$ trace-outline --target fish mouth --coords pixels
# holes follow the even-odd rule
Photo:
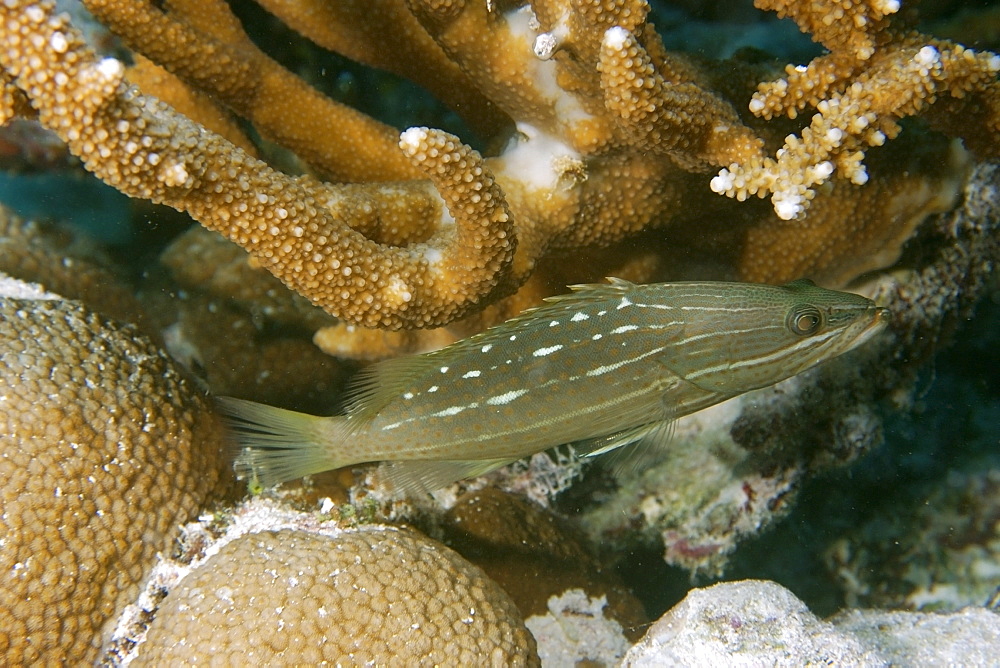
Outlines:
[[[870,310],[872,311],[870,321],[857,335],[851,343],[851,348],[859,346],[884,330],[888,324],[891,318],[891,311],[887,308],[883,307],[873,306]]]

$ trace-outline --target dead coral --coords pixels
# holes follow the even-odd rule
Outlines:
[[[720,573],[737,544],[788,511],[804,476],[854,461],[882,442],[882,421],[876,406],[882,401],[904,408],[910,404],[917,371],[941,347],[987,289],[1000,253],[998,167],[988,164],[977,167],[963,193],[962,206],[950,213],[937,216],[907,257],[907,266],[889,275],[879,275],[862,289],[893,311],[888,334],[853,353],[844,363],[827,365],[679,421],[674,442],[660,461],[618,481],[618,488],[584,509],[584,523],[597,544],[631,545],[640,542],[662,542],[666,561],[695,572]]]
[[[230,543],[184,579],[165,599],[138,654],[138,665],[207,661],[362,664],[397,665],[468,665],[523,666],[538,665],[534,642],[509,598],[479,570],[448,549],[411,531],[375,526],[345,530],[332,537],[291,530],[252,532]]]
[[[8,663],[91,663],[107,637],[106,623],[136,595],[158,552],[168,549],[177,526],[227,491],[234,482],[226,469],[220,425],[205,400],[165,355],[133,329],[106,319],[71,301],[1,298],[0,303],[0,384],[4,401],[0,417],[0,494],[2,499],[0,561],[0,649]]]

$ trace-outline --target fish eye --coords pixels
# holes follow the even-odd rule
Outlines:
[[[790,311],[787,322],[790,330],[797,335],[804,336],[810,335],[819,330],[823,323],[823,317],[821,311],[813,305],[800,305],[795,307]]]

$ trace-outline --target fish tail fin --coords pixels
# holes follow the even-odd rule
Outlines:
[[[357,463],[352,461],[338,461],[331,446],[339,442],[338,433],[343,431],[344,418],[320,417],[230,397],[220,397],[216,399],[225,418],[234,442],[234,468],[239,478],[249,480],[252,487],[265,488],[304,476]]]

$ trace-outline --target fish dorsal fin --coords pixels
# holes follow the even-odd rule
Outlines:
[[[433,353],[391,359],[375,363],[359,371],[348,388],[349,399],[345,411],[352,421],[356,421],[360,424],[371,420],[388,405],[399,398],[423,375],[438,366],[438,362]]]
[[[534,326],[539,319],[559,316],[598,301],[617,299],[626,291],[635,287],[630,281],[608,277],[608,284],[585,284],[569,286],[571,293],[546,298],[543,305],[524,311],[514,318],[474,336],[464,339],[438,351],[388,360],[374,364],[359,372],[349,389],[350,398],[346,410],[352,421],[362,424],[370,420],[388,405],[412,387],[416,380],[426,373],[440,366],[443,357],[457,356],[468,350],[490,343],[506,342],[507,338],[523,327]]]
[[[414,460],[386,462],[384,469],[396,489],[405,492],[426,492],[435,490],[462,479],[479,476],[516,460],[506,459],[496,460]]]
[[[468,341],[479,341],[500,328],[505,336],[519,325],[552,316],[558,316],[564,313],[579,310],[584,306],[601,301],[620,299],[623,293],[636,287],[632,282],[608,276],[606,284],[577,284],[567,286],[571,292],[544,298],[545,303],[539,306],[526,309],[513,318],[467,340]]]

